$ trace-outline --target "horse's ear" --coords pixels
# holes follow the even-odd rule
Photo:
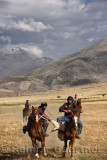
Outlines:
[[[32,105],[32,110],[34,110],[34,107]]]

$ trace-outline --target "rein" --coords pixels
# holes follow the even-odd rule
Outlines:
[[[40,116],[39,120],[42,118],[46,120],[48,119],[44,118],[46,117]]]
[[[38,121],[42,118],[46,120],[48,119],[44,118],[46,117],[40,116],[38,117]]]

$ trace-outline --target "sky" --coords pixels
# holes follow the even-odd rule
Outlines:
[[[55,59],[58,59],[69,54],[74,53],[102,39],[107,36],[107,0],[17,0],[0,0],[0,50],[5,50],[10,49],[16,47],[20,47],[39,57],[47,57]]]

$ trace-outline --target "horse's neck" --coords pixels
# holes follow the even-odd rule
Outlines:
[[[73,119],[69,119],[71,120],[69,121],[67,127],[71,128],[71,130],[74,125],[74,123]]]
[[[26,110],[29,110],[29,107],[25,107]]]
[[[36,121],[32,119],[32,127],[37,128],[41,126],[40,120],[37,124],[37,122],[34,122]]]

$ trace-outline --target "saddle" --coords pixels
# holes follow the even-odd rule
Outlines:
[[[62,141],[64,141],[64,133],[66,125],[67,124],[61,124],[59,129],[58,132],[58,138]]]

